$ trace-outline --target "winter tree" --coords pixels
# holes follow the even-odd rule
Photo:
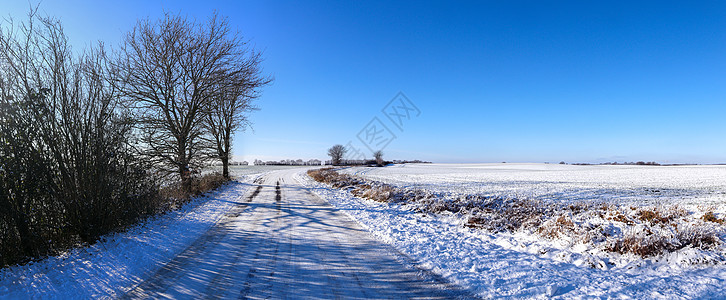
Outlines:
[[[204,125],[215,104],[215,95],[219,95],[221,88],[236,80],[232,75],[239,71],[232,68],[245,59],[240,57],[240,41],[229,33],[229,25],[226,19],[213,15],[205,22],[191,21],[184,17],[166,14],[163,18],[155,21],[147,19],[139,21],[125,37],[115,66],[120,75],[118,82],[122,92],[134,109],[139,123],[139,135],[144,152],[162,171],[178,174],[186,191],[191,192],[191,169],[202,166],[203,160],[209,157],[209,140],[203,137],[206,133]]]
[[[343,158],[347,150],[343,145],[338,144],[333,146],[328,150],[328,154],[331,158],[333,166],[334,165],[340,165]]]
[[[212,107],[205,123],[210,142],[212,157],[221,160],[223,167],[223,176],[229,180],[229,162],[231,158],[231,139],[234,132],[248,125],[248,113],[256,109],[250,102],[259,96],[259,89],[271,82],[271,78],[262,76],[260,64],[262,60],[260,53],[244,47],[244,43],[240,41],[237,36],[230,38],[230,42],[236,45],[232,58],[221,75],[223,78],[219,82],[215,92],[212,96]]]
[[[383,166],[384,161],[383,160],[383,152],[380,150],[376,151],[373,154],[374,157],[378,166]]]

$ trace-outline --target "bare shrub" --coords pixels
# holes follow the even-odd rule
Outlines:
[[[381,185],[372,187],[365,191],[361,197],[373,200],[379,202],[388,202],[394,198],[396,191],[394,188],[388,185]]]
[[[682,248],[688,246],[699,249],[705,250],[709,249],[713,249],[722,242],[721,241],[716,233],[711,230],[706,229],[702,227],[690,226],[678,231],[676,237],[680,244]]]
[[[373,152],[373,155],[376,162],[377,166],[383,166],[384,163],[383,156],[384,155],[382,151],[380,150]]]
[[[133,137],[133,120],[121,104],[119,91],[106,80],[115,75],[114,70],[106,69],[107,57],[102,47],[90,49],[80,55],[74,54],[61,25],[57,19],[36,16],[34,10],[26,23],[12,24],[0,32],[0,142],[0,251],[0,266],[21,262],[47,255],[52,255],[76,245],[93,243],[102,235],[119,229],[155,212],[162,201],[158,197],[158,184],[149,172],[149,164],[135,155]]]

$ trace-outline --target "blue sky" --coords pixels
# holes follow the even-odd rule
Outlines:
[[[368,152],[356,135],[376,116],[397,136],[383,150],[388,159],[419,159],[440,162],[587,162],[651,160],[674,163],[682,162],[713,163],[726,162],[726,35],[726,2],[597,2],[490,1],[481,3],[407,2],[153,1],[43,1],[40,12],[60,18],[77,50],[100,39],[114,47],[123,33],[131,29],[138,17],[158,18],[165,9],[202,20],[216,10],[226,17],[265,55],[264,70],[276,79],[257,102],[261,110],[252,114],[253,128],[236,135],[234,149],[237,159],[326,158],[326,149],[336,143],[352,145]],[[402,131],[394,126],[381,109],[401,91],[421,112],[406,120]],[[28,6],[27,1],[2,1],[0,14],[21,19]]]

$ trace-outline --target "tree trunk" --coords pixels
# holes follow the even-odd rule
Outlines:
[[[192,194],[191,178],[188,164],[184,164],[184,165],[180,167],[180,172],[182,184],[182,188],[185,193],[189,196]]]
[[[225,180],[229,180],[230,179],[229,174],[229,164],[230,154],[231,146],[230,148],[231,133],[230,126],[227,126],[227,128],[225,128],[224,137],[224,146],[222,155],[223,171],[223,176]]]
[[[224,179],[228,180],[230,179],[229,174],[229,155],[224,155],[222,158],[223,167],[223,171],[222,174],[224,178]]]
[[[186,156],[184,149],[180,146],[179,153],[179,159],[178,157],[179,165],[179,169],[182,186],[183,191],[185,192],[187,196],[191,196],[192,191],[191,178],[191,171],[189,167],[189,163]]]
[[[16,211],[14,215],[15,225],[18,231],[22,253],[21,255],[30,257],[35,256],[38,254],[35,250],[33,238],[34,236],[31,231],[26,221],[30,219],[26,216],[22,216]]]

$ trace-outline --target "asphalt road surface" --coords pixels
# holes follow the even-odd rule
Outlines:
[[[429,272],[416,267],[416,262],[399,253],[395,249],[376,240],[349,217],[307,190],[292,178],[301,169],[289,169],[270,173],[258,179],[241,198],[227,199],[238,204],[227,215],[189,247],[154,274],[127,292],[123,298],[225,298],[256,299],[394,299],[404,298],[425,299],[442,299],[473,298],[468,292]]]

